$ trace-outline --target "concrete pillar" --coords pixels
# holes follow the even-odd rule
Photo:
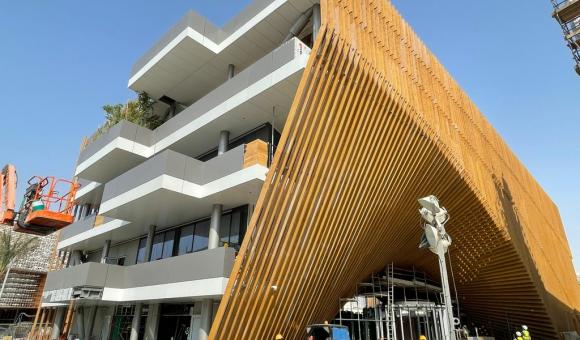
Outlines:
[[[131,329],[130,340],[138,340],[139,336],[140,321],[141,317],[142,305],[141,303],[136,303],[135,308],[135,310],[131,326]]]
[[[211,325],[213,313],[213,301],[210,299],[202,301],[201,312],[200,326],[198,336],[198,340],[207,340],[209,336]]]
[[[111,244],[111,240],[106,240],[102,251],[101,258],[101,263],[106,263],[106,261],[109,255],[110,246]]]
[[[234,77],[235,75],[235,65],[231,64],[229,64],[228,67],[228,80]]]
[[[52,332],[50,339],[53,340],[57,340],[59,337],[62,330],[63,323],[66,309],[65,307],[57,307],[56,314],[54,320]]]
[[[74,318],[75,320],[76,328],[76,332],[75,332],[80,339],[84,336],[85,325],[84,327],[84,310],[83,306],[77,306],[76,310],[76,314]]]
[[[153,241],[155,234],[156,226],[152,225],[150,225],[147,237],[145,251],[144,262],[148,262],[150,261],[153,243]]]
[[[69,261],[72,266],[75,266],[81,264],[81,260],[82,254],[80,250],[73,250],[70,256],[70,261]]]
[[[110,336],[112,323],[114,314],[115,312],[115,306],[110,306],[105,309],[103,320],[100,339],[103,340],[108,340]]]
[[[210,226],[208,242],[208,249],[219,248],[221,219],[223,208],[222,204],[215,204],[214,203],[210,222]]]
[[[157,338],[160,314],[160,309],[161,305],[158,303],[154,304],[149,304],[148,313],[145,330],[144,340],[156,340]]]
[[[318,33],[320,28],[321,22],[321,17],[320,6],[319,4],[315,4],[314,6],[313,4],[312,24],[312,39],[313,45]]]
[[[220,137],[218,147],[218,156],[223,154],[228,151],[229,137],[229,131],[224,130],[220,132]]]
[[[84,339],[90,339],[91,336],[93,331],[95,319],[96,317],[97,307],[98,306],[94,305],[88,308],[88,318],[87,323],[84,334]]]

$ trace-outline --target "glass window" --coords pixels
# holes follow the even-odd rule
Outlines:
[[[241,209],[237,209],[232,212],[231,217],[230,242],[232,244],[239,244],[239,233],[242,220],[241,215]]]
[[[222,245],[225,243],[230,243],[230,229],[231,215],[232,214],[228,213],[226,214],[221,216],[220,235],[220,240]]]
[[[137,256],[136,263],[140,263],[145,262],[145,252],[146,242],[146,238],[143,238],[139,240],[139,243]]]
[[[178,246],[178,255],[182,255],[187,253],[191,253],[193,249],[193,239],[194,225],[192,224],[193,225],[188,225],[181,228],[180,232],[180,236]]]
[[[196,223],[195,230],[194,240],[193,245],[193,252],[204,250],[208,248],[208,242],[209,234],[210,220],[207,220]]]
[[[170,230],[172,231],[165,232],[165,238],[163,246],[162,258],[167,258],[173,256],[173,251],[175,235],[175,230]]]
[[[163,251],[164,235],[163,233],[159,234],[158,234],[154,237],[150,260],[153,261],[160,259],[162,256]]]

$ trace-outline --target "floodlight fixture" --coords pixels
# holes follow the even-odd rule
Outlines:
[[[446,264],[445,254],[448,248],[451,244],[451,238],[446,232],[444,226],[449,219],[449,215],[446,209],[440,206],[439,201],[435,196],[431,195],[420,199],[418,201],[422,208],[418,211],[426,222],[423,226],[424,233],[421,238],[419,248],[429,248],[430,251],[438,255],[439,264],[445,309],[444,328],[446,329],[444,340],[456,340],[456,335],[454,325],[453,311]]]

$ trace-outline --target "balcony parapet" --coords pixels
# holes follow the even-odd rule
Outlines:
[[[100,209],[102,215],[131,222],[136,225],[149,225],[166,226],[180,223],[210,215],[213,204],[218,203],[230,208],[250,203],[256,200],[268,170],[267,165],[267,144],[261,140],[245,145],[241,145],[205,162],[168,150],[162,152],[106,184]]]
[[[130,266],[122,266],[91,262],[48,273],[42,300],[43,304],[58,303],[65,303],[71,300],[83,299],[121,302],[140,300],[219,297],[223,293],[235,259],[235,250],[231,248],[218,248]]]
[[[232,78],[205,95],[176,116],[170,119],[153,131],[129,122],[123,121],[112,127],[109,131],[87,146],[81,153],[77,164],[76,175],[81,178],[101,183],[106,183],[154,155],[168,149],[194,156],[214,148],[216,141],[206,136],[218,136],[221,129],[229,130],[232,139],[272,119],[272,106],[276,107],[277,119],[282,125],[291,105],[302,72],[307,62],[310,49],[298,39],[294,38],[286,42]]]

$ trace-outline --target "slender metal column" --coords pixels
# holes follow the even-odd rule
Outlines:
[[[315,4],[314,6],[313,4],[312,24],[312,41],[314,42],[318,34],[320,28],[321,22],[320,4]]]
[[[212,318],[213,310],[213,301],[211,299],[202,301],[201,315],[200,326],[198,336],[198,340],[207,340],[210,332]]]
[[[210,226],[208,242],[208,249],[213,249],[215,248],[219,248],[221,219],[223,208],[222,204],[214,204],[210,222]]]
[[[139,333],[141,317],[142,305],[141,303],[136,303],[134,311],[134,315],[132,320],[131,329],[130,340],[139,340]]]
[[[234,77],[235,75],[235,65],[233,64],[229,64],[228,67],[228,80]]]
[[[111,244],[111,240],[106,240],[102,251],[101,258],[101,263],[106,263],[106,261],[109,255],[110,246]]]
[[[151,257],[152,248],[153,244],[153,240],[155,235],[156,226],[152,225],[150,225],[146,241],[145,251],[144,262],[149,262]]]
[[[220,132],[220,135],[218,147],[218,155],[221,155],[227,152],[228,148],[229,140],[229,131],[225,130],[224,130]]]

